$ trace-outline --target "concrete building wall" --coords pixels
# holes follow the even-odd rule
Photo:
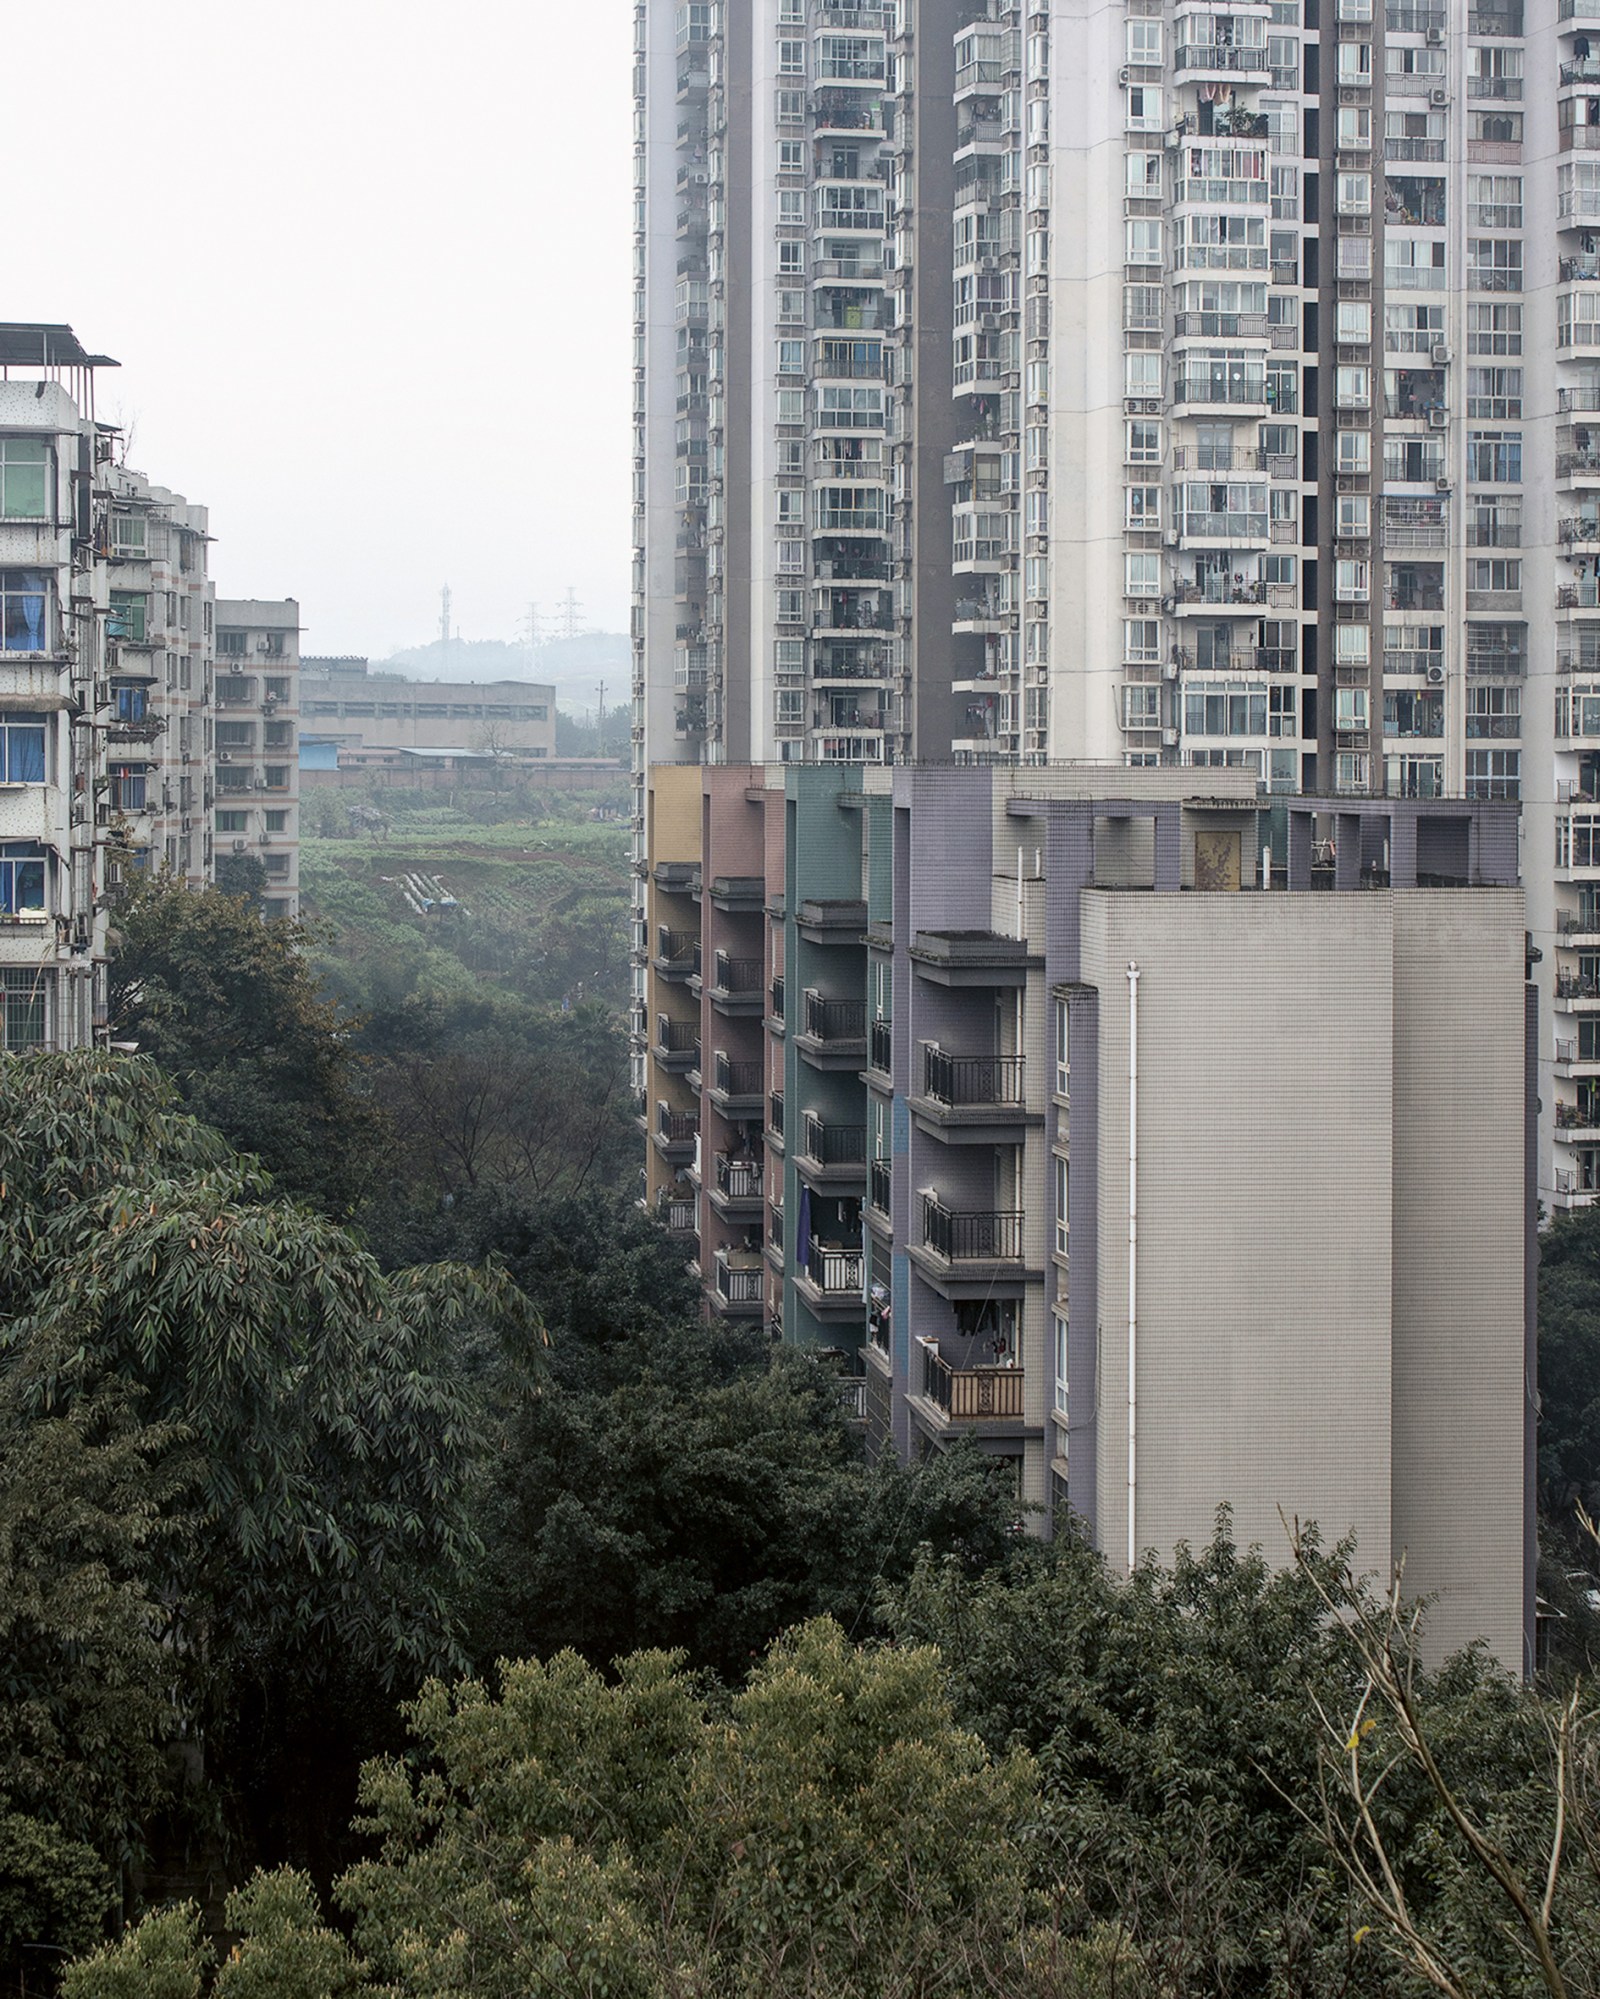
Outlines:
[[[1083,898],[1083,979],[1099,991],[1100,1216],[1097,1525],[1100,1544],[1119,1562],[1127,1546],[1129,963],[1138,964],[1137,1546],[1168,1558],[1178,1539],[1205,1540],[1218,1504],[1233,1504],[1236,1534],[1281,1560],[1287,1544],[1278,1513],[1318,1521],[1330,1539],[1354,1530],[1366,1561],[1383,1568],[1390,1550],[1392,1085],[1392,907],[1385,896],[1133,895],[1091,890]]]
[[[1440,1599],[1429,1621],[1434,1645],[1447,1651],[1481,1635],[1508,1665],[1522,1667],[1524,1546],[1521,1495],[1527,1394],[1523,1349],[1523,1156],[1519,1138],[1526,1106],[1523,1041],[1524,907],[1520,891],[1406,891],[1394,893],[1393,1236],[1394,1547],[1406,1560],[1407,1589]]]
[[[270,916],[295,917],[299,910],[299,857],[300,611],[296,599],[278,600],[219,600],[215,606],[216,646],[214,746],[215,812],[215,854],[219,863],[231,857],[258,857],[267,873],[262,909]]]

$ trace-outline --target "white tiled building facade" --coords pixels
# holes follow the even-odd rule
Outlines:
[[[1543,1201],[1555,1209],[1600,1195],[1600,0],[1048,0],[897,0],[885,7],[804,0],[646,0],[636,9],[636,746],[638,767],[676,761],[1085,759],[1248,768],[1271,790],[1518,798],[1542,991]]]

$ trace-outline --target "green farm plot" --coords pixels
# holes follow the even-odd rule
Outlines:
[[[628,836],[626,826],[612,823],[476,823],[457,813],[433,812],[345,839],[308,838],[302,845],[302,890],[305,916],[325,928],[320,953],[327,976],[358,1005],[382,1004],[415,991],[451,992],[486,982],[533,1003],[561,1006],[596,1000],[621,1012],[628,997]]]

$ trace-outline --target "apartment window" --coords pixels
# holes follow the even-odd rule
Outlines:
[[[1063,1416],[1069,1414],[1068,1380],[1069,1329],[1067,1319],[1061,1312],[1052,1314],[1054,1359],[1054,1377],[1053,1404],[1056,1411]],[[1058,1504],[1065,1505],[1068,1498],[1064,1488],[1055,1495]]]
[[[45,738],[47,721],[43,715],[16,714],[0,718],[0,781],[8,783],[43,783],[46,775]]]
[[[804,190],[779,190],[777,219],[779,226],[802,226],[805,218],[804,199]]]
[[[54,990],[53,973],[22,968],[7,968],[0,972],[0,1036],[5,1052],[16,1054],[44,1048],[49,1045],[49,1009]]]
[[[1341,475],[1367,475],[1370,470],[1370,432],[1365,430],[1345,430],[1337,433],[1337,470]]]
[[[1126,130],[1136,132],[1159,132],[1163,130],[1163,93],[1159,87],[1141,85],[1130,87],[1127,92]]]
[[[803,40],[786,40],[778,42],[778,75],[783,76],[803,76],[805,72],[805,45]]]
[[[1161,720],[1161,691],[1159,685],[1129,685],[1123,688],[1123,726],[1134,731],[1159,727]]]
[[[1522,417],[1522,401],[1523,373],[1521,368],[1470,367],[1467,372],[1467,415],[1471,418],[1498,420]]]
[[[1054,1250],[1057,1255],[1066,1257],[1070,1250],[1070,1177],[1068,1160],[1058,1155],[1052,1155],[1054,1187]]]
[[[1585,290],[1576,292],[1562,292],[1557,299],[1557,325],[1558,347],[1591,347],[1600,343],[1600,297],[1592,291]]]
[[[1474,355],[1519,355],[1523,352],[1522,331],[1522,304],[1470,302],[1467,307],[1468,353]]]
[[[1369,107],[1340,107],[1337,113],[1337,145],[1340,150],[1369,151],[1371,146],[1371,112]]]
[[[141,644],[146,640],[149,615],[149,596],[145,593],[112,590],[110,594],[110,615],[107,627],[107,637]]]
[[[1159,596],[1161,587],[1160,574],[1160,558],[1158,554],[1129,552],[1125,556],[1125,587],[1128,597]]]
[[[1162,456],[1161,426],[1157,420],[1139,419],[1127,423],[1126,462],[1133,464],[1160,464]]]
[[[1370,574],[1368,562],[1342,559],[1335,562],[1335,599],[1340,602],[1366,602],[1370,596]]]
[[[778,244],[778,266],[780,276],[785,278],[803,276],[805,267],[805,245],[796,241],[785,241]]]
[[[1469,798],[1515,800],[1520,797],[1520,750],[1478,748],[1466,750],[1466,794]]]
[[[45,909],[45,887],[46,849],[38,842],[7,842],[0,845],[0,913],[8,915],[41,915]]]
[[[266,788],[270,790],[283,790],[289,787],[289,770],[287,766],[275,765],[266,765],[263,772]]]
[[[248,811],[231,809],[218,809],[215,814],[215,830],[220,834],[244,834],[248,832],[249,816]]]
[[[1229,688],[1186,688],[1184,698],[1184,723],[1186,735],[1208,737],[1265,736],[1267,732],[1267,690],[1264,684]]]
[[[1156,485],[1129,487],[1125,492],[1125,526],[1134,531],[1159,531],[1161,520],[1161,487]]]
[[[1128,266],[1160,266],[1163,258],[1162,237],[1162,225],[1159,219],[1141,218],[1130,218],[1125,225],[1126,240],[1125,261]]]
[[[1476,291],[1519,292],[1523,289],[1522,246],[1520,239],[1498,238],[1468,238],[1468,285]]]
[[[1334,654],[1337,665],[1365,667],[1369,662],[1370,632],[1367,624],[1350,622],[1334,625]]]
[[[805,371],[805,342],[798,339],[785,339],[778,342],[778,372],[783,375],[803,375]]]
[[[1161,627],[1158,620],[1146,618],[1124,620],[1124,660],[1131,664],[1158,664],[1161,658]]]
[[[1336,315],[1337,340],[1343,344],[1369,344],[1371,339],[1371,306],[1369,301],[1342,301],[1337,302]]]
[[[1355,410],[1371,408],[1371,370],[1364,366],[1340,366],[1335,371],[1335,404],[1338,409]]]
[[[784,689],[776,691],[774,705],[774,721],[779,726],[803,726],[805,718],[805,695],[803,689],[791,690]]]
[[[1158,20],[1134,19],[1126,23],[1126,58],[1129,63],[1159,65],[1163,58],[1163,23]]]
[[[1521,687],[1515,684],[1469,684],[1466,690],[1466,735],[1468,739],[1517,737],[1521,729]],[[1596,726],[1600,729],[1600,700],[1594,704]],[[1557,734],[1562,734],[1558,719]]]
[[[1367,495],[1338,495],[1336,534],[1342,538],[1366,538],[1370,532],[1370,500]]]
[[[1143,152],[1133,151],[1125,156],[1125,193],[1130,199],[1151,200],[1160,198],[1162,182],[1161,169],[1162,155],[1158,152]]]
[[[1522,432],[1473,431],[1468,433],[1467,444],[1468,478],[1481,483],[1519,483],[1522,476]]]
[[[1343,172],[1337,176],[1337,206],[1339,214],[1358,215],[1370,214],[1372,206],[1372,176],[1366,172]]]
[[[1501,175],[1469,175],[1467,186],[1469,226],[1489,230],[1523,228],[1523,183],[1521,174]]]
[[[0,439],[0,517],[8,519],[44,519],[48,515],[50,450],[46,441],[8,436]]]
[[[1269,554],[1262,556],[1262,579],[1269,586],[1294,587],[1297,575],[1297,558],[1291,554]]]
[[[1466,586],[1469,591],[1514,592],[1521,589],[1521,559],[1487,558],[1473,558],[1466,561]]]

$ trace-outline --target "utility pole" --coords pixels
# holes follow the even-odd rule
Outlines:
[[[597,734],[597,755],[604,756],[604,732],[606,712],[605,705],[605,684],[603,679],[599,682],[598,693]]]

